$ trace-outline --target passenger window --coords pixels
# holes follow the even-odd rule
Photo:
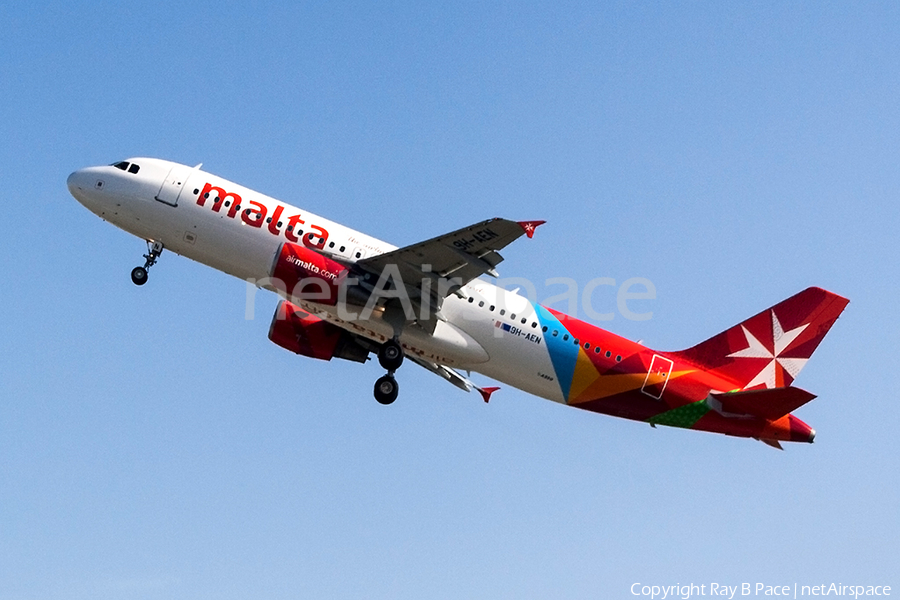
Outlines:
[[[329,243],[329,248],[333,248],[335,245],[334,241]]]
[[[480,301],[479,303],[479,307],[483,307],[484,305],[484,301]]]
[[[611,357],[611,351],[607,351],[605,355],[607,358]]]
[[[339,250],[339,251],[343,253],[345,250],[345,246],[341,246]]]
[[[490,305],[489,310],[489,311],[493,312],[495,308],[495,306],[494,305]]]
[[[468,301],[469,303],[473,303],[474,301],[474,297],[469,296]]]
[[[552,333],[553,338],[558,336],[558,330],[554,330]]]
[[[522,318],[521,321],[522,324],[526,324],[527,320],[527,318]]]
[[[549,331],[547,326],[543,326],[545,327],[542,327],[542,331],[545,332]]]
[[[595,347],[595,353],[599,354],[601,352],[601,348],[598,346],[599,347]]]
[[[617,355],[616,357],[616,361],[619,362],[621,362],[622,358],[621,355]]]
[[[568,341],[569,337],[568,334],[566,334],[563,336],[563,340],[565,341]]]
[[[505,315],[505,309],[501,309],[500,311],[500,315],[502,316]]]

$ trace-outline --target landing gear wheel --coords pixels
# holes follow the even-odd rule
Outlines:
[[[164,248],[163,243],[156,241],[147,240],[148,254],[142,255],[146,259],[143,267],[135,267],[131,273],[131,278],[134,284],[140,286],[145,284],[148,278],[148,271],[157,261]]]
[[[377,380],[374,387],[374,395],[376,400],[383,405],[388,405],[394,402],[398,396],[399,388],[395,379],[392,374],[387,374]]]
[[[403,361],[404,356],[403,349],[397,341],[392,339],[384,343],[379,350],[378,355],[379,363],[385,370],[394,371],[400,367]]]
[[[134,268],[131,272],[131,278],[134,284],[140,286],[145,284],[147,280],[148,276],[147,270],[143,267],[138,266]]]

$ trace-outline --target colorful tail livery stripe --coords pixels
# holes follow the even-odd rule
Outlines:
[[[749,389],[786,387],[792,383],[848,303],[847,299],[822,289],[811,287],[725,331],[685,351],[670,354],[675,357],[691,362],[733,383],[732,389]]]
[[[571,333],[555,315],[559,314],[565,321],[566,315],[552,311],[541,305],[535,304],[535,308],[538,319],[544,333],[544,338],[563,397],[568,399],[576,365],[580,352],[580,348],[574,341],[577,337]],[[566,325],[573,320],[569,318]]]
[[[536,309],[562,396],[568,404],[592,411],[662,425],[702,430],[759,439],[777,446],[777,440],[811,442],[815,435],[813,428],[789,413],[816,397],[812,394],[790,385],[848,303],[845,298],[818,288],[810,288],[689,349],[679,352],[658,352],[556,311],[537,305]]]
[[[641,389],[647,381],[648,368],[652,361],[653,352],[643,346],[555,310],[535,304],[536,310],[550,357],[562,395],[568,404],[574,405]],[[682,376],[684,372],[667,370],[666,380]]]

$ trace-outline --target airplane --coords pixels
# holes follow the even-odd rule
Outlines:
[[[277,293],[281,297],[269,330],[269,340],[296,354],[327,361],[335,358],[364,363],[374,354],[385,372],[375,383],[374,396],[380,404],[392,404],[399,394],[395,373],[406,358],[465,391],[477,391],[487,403],[498,387],[477,385],[469,379],[472,371],[548,400],[599,413],[648,423],[756,439],[780,449],[780,442],[814,442],[815,430],[791,413],[816,397],[792,384],[849,300],[813,286],[684,351],[656,351],[494,285],[482,277],[498,275],[499,251],[523,235],[531,238],[542,221],[517,221],[495,218],[400,248],[201,170],[202,164],[193,167],[155,158],[133,158],[107,165],[82,168],[67,177],[68,191],[92,213],[147,242],[144,265],[133,268],[131,280],[141,286],[165,249]]]

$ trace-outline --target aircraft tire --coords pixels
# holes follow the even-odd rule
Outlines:
[[[386,371],[394,371],[400,367],[403,361],[404,354],[401,345],[395,340],[389,340],[380,347],[378,354],[379,363]]]
[[[388,405],[394,402],[398,396],[399,388],[395,378],[388,373],[377,380],[374,387],[374,395],[376,400],[383,405]]]
[[[140,286],[145,284],[147,280],[148,276],[147,271],[145,268],[139,266],[134,268],[131,273],[132,282],[136,285]]]

